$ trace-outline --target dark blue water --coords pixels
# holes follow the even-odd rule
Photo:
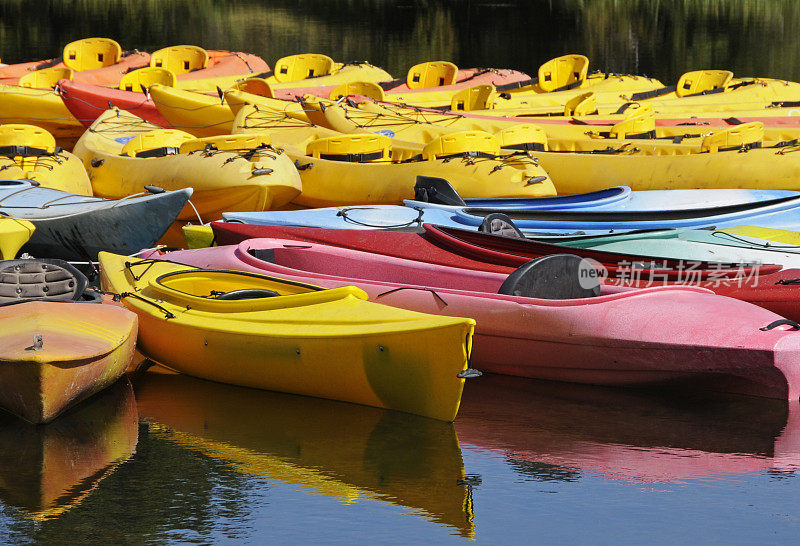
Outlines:
[[[5,542],[137,543],[258,541],[383,542],[395,543],[478,540],[486,543],[573,542],[708,541],[741,543],[790,541],[800,532],[800,479],[800,407],[780,401],[710,394],[649,393],[487,376],[470,382],[455,425],[379,409],[216,384],[179,375],[148,373],[82,406],[50,426],[34,428],[5,417],[0,423],[0,534]]]

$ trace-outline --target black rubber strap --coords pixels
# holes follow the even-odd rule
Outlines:
[[[800,105],[800,101],[783,101],[779,102],[773,102],[767,107],[799,107]]]
[[[516,89],[532,85],[538,84],[538,76],[530,79],[497,86],[494,87],[498,92],[502,92],[508,90]]]
[[[496,155],[483,152],[475,151],[468,151],[466,152],[458,153],[446,155],[440,155],[435,158],[441,160],[443,159],[464,158],[480,158],[493,159],[497,157]]]
[[[715,89],[705,90],[697,93],[685,95],[684,94],[683,98],[690,97],[702,96],[721,93],[725,91],[725,88],[713,88]],[[732,89],[733,87],[728,88]]]
[[[162,157],[170,155],[177,155],[181,152],[178,147],[162,147],[148,150],[144,150],[136,153],[135,157],[140,158],[147,158]]]
[[[653,139],[657,138],[655,129],[650,131],[639,133],[630,133],[618,138],[627,139]],[[611,138],[611,133],[605,131],[604,132],[592,133],[604,138]]]
[[[320,159],[335,161],[353,162],[360,163],[366,162],[382,158],[384,154],[382,150],[374,153],[359,153],[337,154],[320,154]]]
[[[516,150],[529,151],[544,151],[545,147],[543,143],[533,142],[525,142],[527,143],[522,143],[510,145],[502,146],[502,149]]]
[[[631,95],[629,101],[637,101],[644,100],[668,94],[676,91],[676,86],[672,85],[648,91],[635,93]]]
[[[731,151],[737,150],[742,151],[746,151],[752,149],[759,148],[763,147],[761,142],[754,142],[752,143],[748,143],[738,146],[727,147],[718,149],[718,152]]]
[[[629,107],[637,103],[630,102],[629,102],[622,104],[613,114],[615,115],[624,113]]]
[[[4,146],[0,147],[0,156],[11,157],[23,156],[28,157],[34,157],[51,156],[61,151],[61,148],[56,148],[56,152],[49,152],[44,149],[28,146],[13,145],[9,146]]]

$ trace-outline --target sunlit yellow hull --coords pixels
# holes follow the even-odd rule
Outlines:
[[[354,287],[326,290],[257,275],[228,272],[208,272],[165,262],[126,266],[129,257],[100,253],[103,289],[119,293],[136,291],[137,297],[123,297],[124,304],[139,315],[139,350],[150,358],[180,372],[210,380],[237,385],[345,401],[408,412],[451,422],[457,413],[464,380],[456,376],[467,367],[474,320],[427,315],[366,302],[366,294]],[[269,289],[286,296],[225,301],[207,296],[213,292],[226,292],[245,289]]]
[[[701,152],[700,139],[690,139],[677,144],[667,140],[644,140],[593,139],[584,135],[575,139],[547,138],[547,151],[529,152],[549,174],[559,194],[580,193],[604,189],[612,185],[625,185],[637,190],[716,188],[743,188],[800,190],[800,147],[756,148],[741,152],[737,149],[719,152]],[[386,107],[366,102],[357,108],[341,105],[326,107],[324,114],[331,125],[343,132],[360,132],[391,131],[409,147],[419,150],[432,139],[444,133],[476,129],[496,133],[515,124],[510,121],[487,120],[442,114],[420,112],[409,108]],[[766,134],[775,138],[793,135],[793,130],[773,129]],[[588,153],[610,149],[620,150],[615,153]],[[698,129],[684,128],[690,132]]]
[[[159,112],[174,127],[186,131],[199,137],[213,136],[231,133],[234,119],[234,111],[238,112],[242,105],[250,103],[271,109],[282,109],[307,122],[308,118],[304,116],[302,107],[299,103],[268,98],[243,92],[233,91],[226,93],[224,102],[217,96],[207,95],[160,85],[153,85],[150,89],[150,94]],[[235,110],[230,107],[228,101],[229,95],[235,106]]]
[[[72,149],[76,141],[83,133],[85,128],[69,111],[64,104],[60,96],[53,90],[26,88],[17,86],[0,84],[0,124],[26,124],[40,127],[50,132],[56,139],[58,145],[68,150]]]
[[[339,135],[336,131],[312,126],[282,128],[283,124],[293,124],[295,120],[286,120],[282,113],[258,110],[251,105],[240,110],[234,123],[234,133],[260,132],[267,131],[272,137],[273,143],[285,149],[287,154],[298,164],[303,184],[303,192],[292,201],[301,206],[317,207],[358,204],[397,204],[414,196],[414,182],[418,175],[446,178],[463,197],[538,197],[555,195],[555,190],[545,171],[534,161],[524,156],[507,158],[471,158],[461,157],[421,161],[385,162],[365,162],[361,163],[313,158],[304,153],[309,143],[316,139]],[[415,156],[418,151],[397,146],[393,150],[394,158]]]
[[[65,410],[115,382],[124,372],[131,360],[136,343],[137,317],[121,308],[97,304],[34,301],[0,308],[0,405],[31,423],[45,423],[52,420]],[[33,349],[35,334],[41,334],[42,349]]]
[[[580,95],[593,92],[598,103],[620,102],[620,95],[651,91],[663,87],[662,83],[657,80],[638,76],[614,76],[606,78],[602,75],[588,77],[582,86],[569,90],[544,92],[536,85],[503,91],[494,98],[493,109],[544,107],[563,108],[567,101]],[[386,101],[426,107],[450,106],[454,95],[462,89],[392,93],[387,93],[385,97]]]
[[[727,228],[717,230],[734,235],[738,235],[771,241],[783,245],[800,245],[800,232],[794,231],[771,228],[767,228],[755,226],[748,226],[745,225]]]
[[[29,240],[35,229],[35,225],[28,221],[0,217],[0,259],[6,260],[15,258],[22,246]]]
[[[75,147],[75,154],[81,158],[89,174],[95,195],[115,199],[144,191],[145,185],[153,185],[168,190],[190,187],[194,188],[191,203],[195,206],[187,205],[178,217],[178,221],[197,221],[197,212],[204,222],[220,219],[222,212],[235,210],[242,211],[265,210],[286,204],[301,192],[300,178],[290,158],[276,150],[256,153],[249,159],[232,152],[223,151],[211,154],[203,152],[186,153],[148,158],[129,157],[120,155],[125,142],[134,136],[157,128],[126,111],[110,110],[100,116]]]

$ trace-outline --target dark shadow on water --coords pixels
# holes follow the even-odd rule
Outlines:
[[[590,472],[632,482],[671,482],[689,478],[714,478],[728,474],[759,471],[792,477],[800,463],[800,403],[760,398],[700,392],[653,391],[605,388],[495,376],[486,376],[467,384],[456,426],[461,442],[498,453],[522,474],[537,480],[574,480],[577,473]]]

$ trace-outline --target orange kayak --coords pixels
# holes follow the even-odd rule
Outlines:
[[[125,371],[133,356],[137,334],[137,318],[135,314],[118,306],[54,301],[30,301],[0,307],[0,406],[32,423],[44,423],[52,420],[65,410],[114,383]]]

